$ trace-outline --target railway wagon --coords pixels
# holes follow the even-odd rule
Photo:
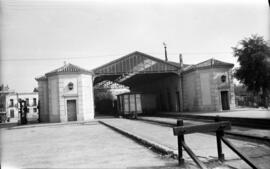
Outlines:
[[[142,113],[142,104],[141,99],[142,95],[138,93],[125,93],[123,94],[117,95],[118,110],[118,114],[121,116],[128,118],[137,118],[137,115]]]

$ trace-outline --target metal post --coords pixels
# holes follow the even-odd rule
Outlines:
[[[183,149],[182,141],[184,141],[184,135],[182,134],[183,135],[178,135],[178,159],[179,165],[183,165],[184,164],[183,153],[182,147]],[[183,126],[184,124],[183,125],[183,120],[177,120],[177,126]]]
[[[168,59],[167,54],[167,50],[166,47],[167,49],[166,44],[164,41],[163,43],[165,51],[165,60],[167,63]]]
[[[225,159],[225,157],[222,151],[222,146],[221,139],[224,135],[224,133],[223,128],[222,130],[218,130],[216,131],[217,143],[218,157],[220,161],[224,161]],[[220,122],[221,120],[219,116],[216,116],[215,118],[215,122]]]

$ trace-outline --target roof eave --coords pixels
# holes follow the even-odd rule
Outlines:
[[[59,75],[72,75],[76,74],[76,75],[80,74],[84,74],[93,75],[93,73],[92,72],[84,71],[81,71],[77,72],[53,72],[45,74],[47,78],[48,77]]]
[[[187,73],[197,70],[209,69],[214,68],[229,68],[230,69],[234,67],[234,64],[230,64],[226,65],[215,65],[211,66],[199,67],[193,67],[187,70],[184,70],[183,73]]]

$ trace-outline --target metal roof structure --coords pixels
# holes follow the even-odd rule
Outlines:
[[[104,80],[108,80],[112,81],[129,86],[129,85],[133,84],[137,81],[142,81],[152,80],[158,78],[162,76],[166,76],[169,74],[178,74],[180,70],[180,64],[173,62],[168,62],[154,57],[141,52],[136,51],[113,61],[99,67],[93,70],[95,75],[95,79],[94,84],[98,83]]]
[[[94,86],[94,89],[128,89],[128,87],[114,82],[113,81],[105,80],[103,81],[102,81],[98,83]]]
[[[113,61],[103,65],[93,70],[95,76],[94,85],[104,80],[108,80],[128,86],[138,83],[150,81],[166,77],[173,75],[178,75],[181,73],[186,73],[198,69],[204,69],[214,67],[212,68],[223,67],[227,67],[232,68],[234,65],[230,63],[223,62],[215,59],[210,59],[200,63],[193,65],[189,65],[185,64],[181,67],[180,63],[170,61],[166,61],[162,60],[141,52],[136,51]]]
[[[160,73],[161,72],[169,72],[167,71],[173,72],[177,72],[179,68],[177,65],[170,62],[167,62],[141,52],[136,51],[134,52],[129,54],[113,61],[94,69],[93,72],[97,75],[101,74],[104,75],[121,74],[129,72],[129,73],[134,72],[146,73],[152,72],[152,73],[156,72]]]

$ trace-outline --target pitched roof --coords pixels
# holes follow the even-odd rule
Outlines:
[[[231,68],[235,65],[234,64],[221,61],[217,60],[212,58],[213,59],[209,59],[205,61],[194,65],[190,65],[186,67],[184,67],[184,71],[190,71],[196,69],[205,68],[209,68],[214,67],[212,68],[222,67]]]
[[[75,74],[73,73],[78,74],[92,74],[92,71],[87,70],[75,65],[68,63],[61,67],[47,73],[46,74],[39,77],[35,78],[35,80],[40,81],[47,80],[48,77],[53,75],[62,74]]]
[[[45,74],[46,77],[51,75],[58,74],[74,73],[81,73],[92,74],[92,72],[88,70],[82,68],[78,66],[68,63],[69,64],[66,64],[63,66],[59,68],[49,72]]]
[[[108,63],[98,67],[92,71],[96,74],[104,74],[102,75],[109,74],[118,74],[134,72],[177,72],[179,68],[179,65],[156,58],[147,54],[140,52],[136,51],[112,61]]]

